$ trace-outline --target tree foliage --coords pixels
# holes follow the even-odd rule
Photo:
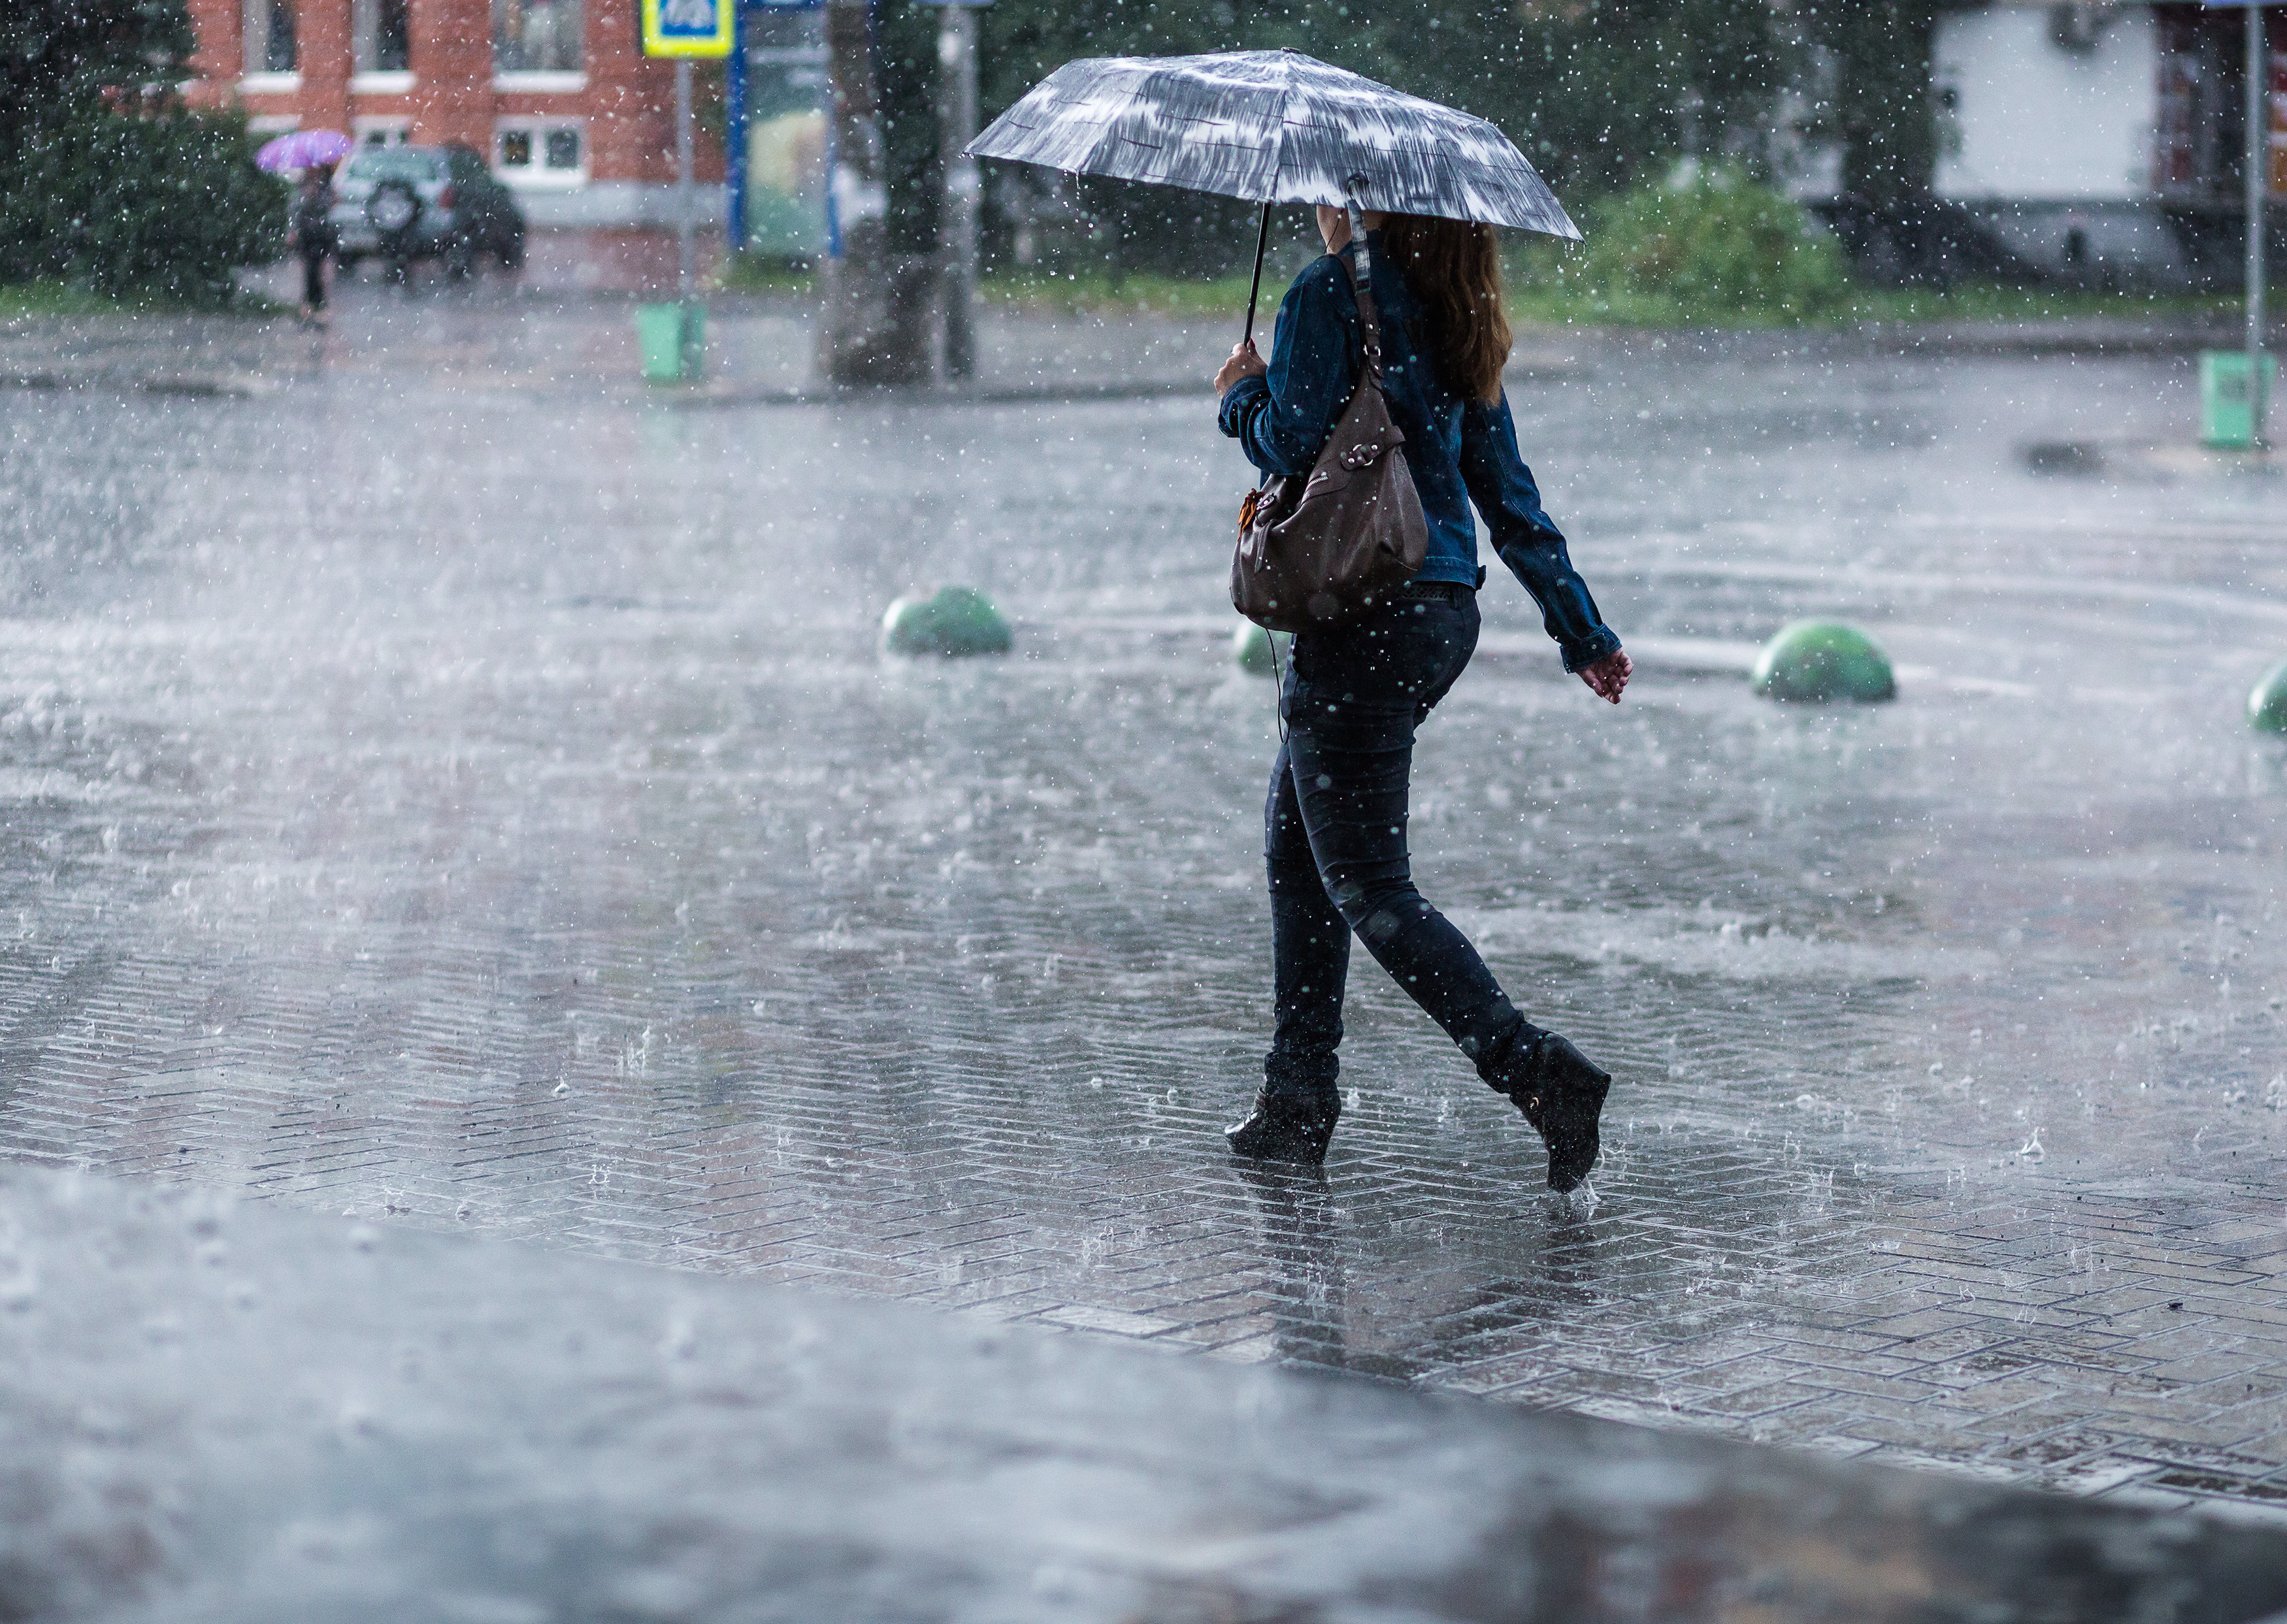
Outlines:
[[[194,46],[191,25],[184,0],[7,0],[0,8],[0,147],[7,146],[35,126],[64,115],[112,87],[131,87],[180,78]]]
[[[1523,0],[1518,4],[1488,4],[1480,0],[1303,0],[1243,9],[1221,0],[1001,0],[986,14],[985,104],[995,112],[1071,56],[1293,47],[1368,76],[1492,119],[1559,185],[1603,191],[1624,185],[1682,149],[1693,126],[1711,151],[1726,131],[1758,127],[1787,73],[1789,30],[1768,0]]]
[[[1829,134],[1843,151],[1843,190],[1854,198],[1878,207],[1895,207],[1926,196],[1932,182],[1937,154],[1937,129],[1932,104],[1931,56],[1937,14],[1947,6],[1939,0],[1821,0],[1805,10],[1807,36],[1828,53],[1832,71]]]
[[[1767,179],[1789,86],[1815,88],[1818,134],[1843,144],[1846,188],[1857,199],[1887,208],[1924,193],[1935,160],[1935,135],[1929,101],[1929,51],[1935,14],[1961,0],[1280,0],[1245,6],[1232,0],[1001,0],[980,14],[983,114],[989,119],[1063,62],[1078,56],[1173,53],[1287,46],[1491,119],[1511,136],[1565,198],[1584,206],[1665,175],[1680,154],[1713,159]],[[933,232],[935,8],[914,0],[883,0],[876,25],[896,232],[907,248],[923,248]],[[1250,209],[1219,200],[1103,182],[1081,182],[1074,196],[1104,229],[1105,252],[1117,263],[1199,269],[1226,265],[1251,248]]]
[[[1840,250],[1831,236],[1815,233],[1803,209],[1792,200],[1733,169],[1717,167],[1682,185],[1651,184],[1601,202],[1592,209],[1587,250],[1558,271],[1563,280],[1614,305],[1642,312],[1653,302],[1682,319],[1728,321],[1747,317],[1792,322],[1824,315],[1848,296],[1848,278]]]
[[[75,110],[18,147],[8,165],[8,185],[0,193],[0,280],[56,279],[113,296],[215,305],[231,296],[234,267],[269,262],[282,251],[287,199],[282,184],[253,167],[242,117],[169,111],[131,117],[99,106]]]
[[[267,261],[281,250],[286,198],[282,184],[254,169],[242,117],[194,114],[183,108],[169,87],[184,74],[194,43],[185,0],[8,0],[0,8],[0,280],[60,279],[107,294],[214,303],[229,296],[234,267]]]
[[[1623,188],[1665,169],[1686,148],[1756,164],[1777,93],[1788,76],[1796,30],[1769,0],[1283,0],[1243,7],[1229,0],[1000,0],[981,16],[982,111],[989,119],[1072,57],[1293,47],[1363,75],[1488,117],[1507,131],[1563,193],[1587,196]],[[937,135],[928,98],[935,72],[934,11],[910,0],[889,0],[881,12],[878,35],[885,111],[904,234],[917,246],[931,226],[926,214]],[[1193,233],[1217,242],[1247,238],[1246,206],[1096,182],[1080,188],[1082,202],[1107,225],[1112,247],[1144,263],[1167,262],[1154,246]]]

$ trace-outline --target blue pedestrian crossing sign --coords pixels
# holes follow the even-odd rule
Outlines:
[[[645,54],[655,57],[724,58],[732,52],[736,0],[642,0],[642,32]]]

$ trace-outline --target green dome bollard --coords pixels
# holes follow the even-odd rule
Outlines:
[[[1286,662],[1293,640],[1291,633],[1272,633],[1251,622],[1243,622],[1235,629],[1231,644],[1233,659],[1241,670],[1252,675],[1270,676]],[[1274,641],[1278,664],[1273,661]]]
[[[1897,689],[1888,656],[1863,632],[1842,623],[1806,620],[1788,624],[1764,646],[1752,673],[1753,690],[1760,696],[1780,701],[1823,703],[1842,700],[1874,702],[1894,699]]]
[[[951,585],[929,595],[911,595],[893,602],[883,618],[882,639],[883,649],[897,654],[954,657],[1008,653],[1013,645],[1009,625],[989,598],[973,588]]]
[[[2274,733],[2287,733],[2287,661],[2283,661],[2266,673],[2251,691],[2247,704],[2248,718],[2251,725],[2259,730]]]

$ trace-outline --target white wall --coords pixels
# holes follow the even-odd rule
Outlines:
[[[1940,18],[1934,52],[1935,85],[1954,94],[1954,109],[1939,114],[1943,143],[1935,182],[1939,195],[1959,199],[2003,198],[2020,201],[2133,200],[2149,196],[2157,73],[2157,27],[2148,6],[2117,5],[2090,51],[2076,53],[2052,42],[2047,5],[1996,4]]]
[[[678,220],[677,189],[673,183],[617,181],[590,182],[576,188],[558,190],[516,187],[516,196],[529,225],[537,227],[673,227]],[[726,216],[727,194],[722,183],[694,183],[692,213],[700,230],[721,230]]]

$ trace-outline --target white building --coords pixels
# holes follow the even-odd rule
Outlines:
[[[2245,12],[2189,4],[2054,4],[2048,0],[1991,0],[1941,14],[1933,43],[1933,91],[1939,149],[1932,189],[1990,250],[2031,269],[2103,285],[2185,285],[2236,268],[2242,235]],[[2269,15],[2272,196],[2287,198],[2287,17]]]

